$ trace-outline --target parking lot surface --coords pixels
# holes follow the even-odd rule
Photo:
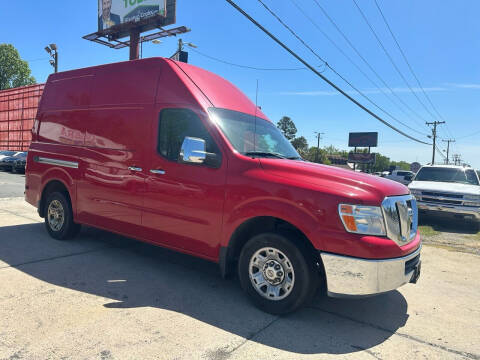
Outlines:
[[[319,295],[310,306],[287,316],[275,316],[263,313],[252,306],[240,289],[237,280],[222,280],[216,264],[172,252],[92,228],[83,228],[81,233],[74,241],[60,242],[49,238],[35,209],[20,198],[0,198],[0,359],[331,359],[480,359],[480,287],[479,283],[480,257],[474,253],[429,245],[424,246],[422,254],[422,274],[417,285],[410,284],[381,296],[352,300],[330,299]],[[24,181],[21,175],[15,175],[18,182]]]
[[[14,174],[4,171],[0,171],[0,198],[18,197],[22,197],[24,194],[24,189],[25,174]]]

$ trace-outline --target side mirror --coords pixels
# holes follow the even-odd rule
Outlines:
[[[183,163],[200,164],[204,163],[207,157],[205,140],[198,138],[190,137],[186,136],[184,140],[181,147],[179,159]]]

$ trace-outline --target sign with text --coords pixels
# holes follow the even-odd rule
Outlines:
[[[349,147],[376,147],[378,143],[378,132],[357,132],[355,133],[350,133],[349,136]]]
[[[134,23],[161,16],[165,17],[167,10],[167,0],[98,0],[98,31],[100,32],[115,26],[130,23]]]
[[[358,153],[350,152],[348,156],[348,162],[352,163],[369,164],[374,164],[376,161],[376,154],[374,153]]]

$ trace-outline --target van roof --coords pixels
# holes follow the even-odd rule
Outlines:
[[[267,119],[260,109],[256,108],[255,104],[233,84],[221,77],[211,72],[192,65],[160,57],[150,58],[106,64],[51,74],[48,79],[47,83],[55,94],[46,95],[44,106],[48,108],[55,107],[85,106],[111,103],[114,99],[120,103],[129,101],[137,103],[148,102],[156,96],[156,102],[181,103],[189,103],[196,99],[201,106],[223,108],[241,112]],[[89,97],[85,95],[87,89],[93,87],[90,81],[99,76],[108,80],[108,90],[101,92],[100,96]],[[71,86],[72,92],[78,92],[79,86],[86,90],[81,94],[65,94],[65,85],[73,78]],[[120,88],[128,87],[128,94],[108,95],[109,92],[118,92]],[[149,87],[149,89],[140,89],[145,92],[141,95],[130,90],[140,87]],[[157,84],[169,83],[169,89],[163,89]],[[55,85],[63,83],[61,91],[55,91]],[[165,96],[171,95],[172,99],[163,100]],[[96,83],[94,90],[98,95],[99,91]],[[63,92],[64,103],[60,98]],[[181,86],[185,90],[179,90]],[[149,96],[145,97],[147,91]]]

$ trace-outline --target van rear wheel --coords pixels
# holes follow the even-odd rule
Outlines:
[[[282,314],[294,311],[311,299],[316,292],[319,280],[319,275],[309,260],[311,258],[307,254],[288,239],[287,235],[279,233],[263,233],[253,237],[246,243],[241,252],[238,267],[240,282],[243,289],[249,296],[256,306],[266,312],[274,314]]]
[[[49,194],[45,203],[45,225],[50,236],[58,240],[65,240],[73,238],[80,230],[80,225],[73,222],[73,214],[70,202],[63,192],[54,192]]]

